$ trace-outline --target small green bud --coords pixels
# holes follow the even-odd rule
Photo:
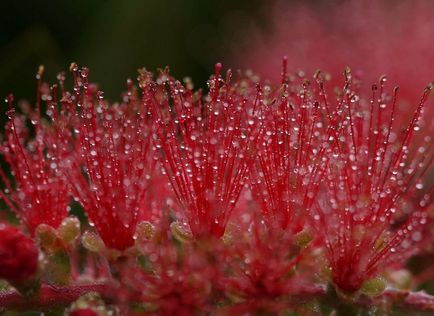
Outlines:
[[[314,237],[312,233],[311,232],[307,230],[303,230],[295,235],[294,244],[301,248],[303,248],[307,246],[313,239]]]
[[[59,285],[66,285],[70,282],[71,265],[69,257],[66,251],[60,250],[49,254],[46,258],[46,262],[44,268],[44,273],[46,278],[52,283]]]
[[[77,310],[89,310],[95,313],[100,316],[107,316],[112,314],[105,304],[103,300],[101,299],[100,295],[95,292],[90,292],[92,293],[87,293],[82,296],[76,301],[72,303],[69,309],[70,313]]]
[[[221,238],[224,244],[227,245],[231,245],[233,242],[233,237],[231,233],[232,232],[226,231],[222,237]]]
[[[146,221],[141,221],[143,222],[138,223],[136,229],[135,236],[136,242],[142,242],[151,240],[155,235],[155,227],[150,222]]]
[[[383,278],[377,277],[366,281],[362,284],[361,291],[364,294],[371,297],[375,297],[383,293],[386,287],[386,283]]]
[[[182,224],[178,222],[175,222],[171,223],[170,227],[172,234],[179,242],[184,243],[188,243],[193,241],[193,235],[189,228]]]
[[[122,252],[117,249],[111,248],[113,249],[105,249],[104,254],[108,261],[113,262],[114,262],[120,258],[123,255]]]
[[[67,243],[67,244],[72,242],[77,239],[77,238],[80,234],[80,222],[77,218],[73,216],[69,216],[63,220],[57,231],[59,235],[63,242]]]
[[[104,243],[100,237],[94,232],[87,231],[83,234],[82,239],[82,243],[84,247],[88,250],[92,252],[99,252],[105,249],[105,247]]]
[[[36,229],[35,233],[37,241],[38,241],[41,247],[45,250],[51,250],[55,248],[57,243],[58,239],[57,231],[52,227],[48,225],[44,224],[40,224]]]

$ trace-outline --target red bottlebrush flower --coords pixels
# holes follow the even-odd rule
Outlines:
[[[20,284],[30,279],[35,276],[38,268],[38,249],[37,249],[34,241],[30,238],[24,235],[19,229],[4,223],[0,223],[0,278],[8,281],[14,284]]]
[[[154,240],[141,245],[140,250],[142,256],[140,267],[132,261],[125,264],[120,274],[122,287],[120,291],[128,292],[127,301],[142,305],[155,315],[183,315],[188,316],[211,312],[214,294],[213,289],[218,279],[218,270],[216,258],[222,250],[218,240],[185,243],[175,240],[176,236],[171,235],[168,227],[163,222]]]
[[[10,108],[7,113],[10,119],[5,128],[5,142],[0,148],[1,153],[10,166],[16,181],[15,188],[1,169],[0,176],[6,187],[4,191],[0,191],[0,196],[17,215],[32,235],[39,224],[46,224],[57,228],[68,213],[67,208],[69,201],[68,187],[58,167],[59,163],[56,146],[48,146],[54,143],[50,135],[44,131],[41,125],[39,98],[38,94],[37,112],[28,113],[36,131],[36,137],[32,140],[26,127],[26,119],[16,115],[12,105],[13,100],[11,95],[7,100]]]
[[[371,100],[366,100],[358,91],[351,78],[351,73],[346,71],[347,80],[342,94],[338,97],[335,109],[328,112],[330,126],[334,126],[332,152],[323,191],[319,193],[315,207],[314,224],[325,240],[326,252],[330,264],[333,282],[339,290],[348,294],[352,294],[359,290],[363,283],[376,276],[387,267],[391,268],[401,263],[417,249],[413,245],[422,239],[420,228],[426,221],[424,210],[430,199],[430,194],[424,194],[422,178],[428,169],[432,166],[433,156],[432,140],[428,137],[425,144],[411,146],[414,136],[424,124],[421,116],[430,88],[426,89],[410,123],[404,131],[398,131],[393,121],[396,115],[397,88],[391,96],[384,90],[385,78],[380,78],[380,86],[374,85]]]
[[[73,64],[72,69],[75,80],[75,95],[74,102],[81,113],[76,112],[77,117],[72,124],[79,141],[81,156],[76,155],[65,163],[66,172],[75,196],[83,206],[90,220],[107,247],[120,250],[124,250],[133,245],[136,226],[139,221],[150,217],[149,203],[147,197],[148,186],[153,174],[155,164],[152,155],[151,137],[152,125],[145,105],[133,90],[132,83],[129,83],[129,91],[125,98],[126,102],[120,105],[109,106],[103,99],[102,92],[96,92],[93,86],[88,85],[88,71],[85,67],[79,72],[77,67]],[[80,171],[82,161],[84,165],[84,172]],[[81,97],[80,87],[84,91]]]
[[[319,102],[315,100],[316,95],[310,91],[309,86],[306,80],[299,87],[296,83],[286,84],[286,63],[288,59],[284,58],[283,85],[276,90],[267,85],[260,91],[258,96],[262,96],[261,106],[258,110],[261,123],[262,131],[256,143],[257,151],[257,162],[251,166],[250,179],[252,192],[270,226],[274,227],[278,223],[284,229],[291,230],[297,232],[303,229],[305,220],[313,201],[312,197],[318,189],[325,166],[319,167],[326,150],[319,148],[326,139],[327,132],[320,116]]]
[[[316,72],[312,85],[301,72],[293,77],[286,73],[288,59],[284,59],[282,78],[277,86],[248,73],[231,83],[231,71],[223,81],[220,63],[209,81],[210,93],[193,92],[189,81],[184,86],[163,70],[155,80],[150,73],[140,69],[137,89],[130,80],[121,103],[109,104],[95,86],[88,83],[88,70],[73,63],[74,93],[65,91],[61,75],[58,85],[38,87],[47,109],[42,115],[39,102],[36,111],[24,110],[34,127],[11,110],[4,145],[1,149],[17,180],[15,185],[1,172],[7,191],[0,195],[31,230],[41,224],[37,230],[39,245],[45,255],[41,281],[51,283],[41,286],[40,293],[25,301],[25,306],[42,308],[58,302],[70,303],[86,292],[97,290],[109,306],[89,295],[73,303],[66,313],[92,315],[116,309],[120,314],[191,315],[202,314],[311,313],[310,302],[340,314],[355,305],[385,302],[426,307],[425,296],[402,300],[403,292],[388,289],[380,299],[371,298],[384,289],[382,274],[397,278],[387,270],[401,267],[404,259],[419,249],[413,246],[423,238],[421,227],[426,221],[426,208],[432,208],[432,188],[424,181],[433,163],[434,149],[431,137],[416,137],[422,128],[432,127],[422,117],[430,88],[426,90],[408,126],[401,131],[402,120],[398,120],[397,88],[392,95],[386,91],[384,76],[367,97],[348,69],[343,90],[336,89],[331,102],[321,71]],[[0,276],[17,285],[36,274],[38,252],[32,240],[10,226],[0,224]],[[81,230],[76,218],[65,219],[58,229],[54,229],[65,216],[69,195],[81,203],[95,231],[87,231],[81,237],[83,248],[78,248],[75,241]],[[0,295],[0,308],[20,307],[21,297],[13,292]],[[181,222],[171,222],[172,198],[177,198],[179,208],[173,207]],[[103,284],[82,285],[82,280],[100,280]],[[339,297],[327,289],[327,281],[334,285]],[[331,274],[324,273],[322,266],[328,260]],[[66,286],[61,288],[50,285],[56,282]],[[357,297],[361,292],[372,297]],[[57,100],[58,86],[62,98]]]
[[[266,223],[257,215],[245,225],[236,230],[231,230],[225,238],[225,251],[218,254],[221,269],[224,273],[219,285],[228,298],[235,303],[234,310],[242,310],[252,312],[266,309],[270,313],[277,313],[287,309],[289,304],[288,299],[291,294],[295,293],[309,283],[309,277],[303,272],[295,273],[297,265],[303,257],[311,238],[309,234],[304,232],[297,235],[290,230],[282,230],[279,221],[274,224]]]
[[[199,93],[194,93],[169,76],[167,72],[163,72],[157,80],[156,104],[153,109],[158,125],[156,147],[161,150],[161,163],[194,236],[222,236],[230,215],[236,204],[244,185],[251,160],[250,145],[254,138],[254,127],[256,123],[251,116],[251,109],[256,91],[248,89],[244,96],[240,83],[230,86],[230,71],[225,83],[221,85],[220,71],[221,65],[217,64],[215,77],[208,82],[210,86],[210,94],[204,97]]]

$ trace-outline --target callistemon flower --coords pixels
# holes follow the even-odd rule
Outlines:
[[[196,315],[211,311],[213,302],[216,294],[213,290],[219,276],[216,258],[225,251],[220,244],[213,242],[198,243],[180,239],[170,231],[167,219],[159,225],[154,236],[140,246],[140,252],[143,257],[142,265],[138,266],[132,260],[124,265],[121,274],[121,287],[122,293],[126,293],[127,301],[145,305],[149,311],[153,311],[157,315]],[[121,298],[118,294],[117,299]]]
[[[156,146],[162,152],[161,163],[194,236],[221,236],[231,213],[242,191],[251,160],[250,145],[254,137],[256,122],[251,114],[256,91],[253,84],[246,81],[230,86],[230,70],[226,82],[220,78],[221,65],[217,63],[215,76],[209,80],[210,94],[203,97],[200,93],[195,93],[163,72],[157,80],[156,91],[157,104],[154,109],[158,126]],[[247,90],[244,94],[243,89]]]
[[[0,196],[16,214],[32,235],[39,224],[47,224],[56,229],[67,215],[67,208],[69,201],[68,187],[58,167],[59,161],[58,149],[54,146],[48,145],[54,143],[51,134],[45,132],[41,125],[40,102],[38,92],[37,106],[36,112],[28,113],[35,128],[36,137],[31,140],[30,133],[26,126],[27,122],[26,117],[16,115],[12,104],[13,100],[12,96],[8,96],[9,109],[7,113],[10,119],[5,128],[5,140],[0,149],[3,156],[8,163],[15,178],[15,188],[1,169],[0,176],[6,187],[4,191],[0,191]]]
[[[29,237],[25,235],[17,228],[5,223],[0,222],[0,279],[4,279],[15,285],[20,285],[35,276],[38,268],[38,250],[34,241]]]
[[[266,85],[260,90],[258,96],[261,106],[258,110],[262,127],[261,134],[256,143],[257,151],[257,160],[250,170],[250,181],[253,195],[258,202],[266,220],[274,227],[278,222],[282,228],[297,232],[303,229],[305,219],[324,172],[325,163],[323,160],[328,139],[327,132],[321,118],[321,111],[318,100],[318,95],[310,88],[307,79],[301,79],[301,85],[295,82],[287,83],[286,64],[287,60],[285,57],[283,68],[282,78],[283,84],[277,87]]]
[[[144,104],[133,90],[132,82],[129,82],[129,90],[122,104],[110,106],[103,98],[102,92],[96,91],[95,86],[88,85],[88,71],[85,67],[80,72],[74,63],[72,69],[75,80],[75,96],[74,101],[79,111],[75,112],[79,119],[72,120],[73,128],[79,141],[80,154],[73,155],[67,165],[66,173],[73,189],[73,194],[83,206],[86,213],[107,247],[123,251],[134,244],[133,238],[138,222],[146,218],[150,218],[150,211],[148,207],[147,192],[149,183],[155,164],[153,158],[150,133],[152,127]],[[84,166],[82,173],[81,168],[82,162]]]
[[[412,245],[422,239],[420,227],[426,221],[424,210],[430,196],[423,188],[422,178],[432,164],[433,154],[432,140],[428,136],[422,144],[414,143],[415,136],[426,123],[420,118],[431,88],[426,89],[408,126],[403,130],[393,122],[397,114],[396,105],[399,92],[396,87],[391,95],[385,88],[386,77],[381,77],[379,85],[374,85],[372,89],[372,97],[361,96],[351,77],[351,73],[347,70],[345,87],[328,113],[330,125],[334,126],[332,154],[324,183],[324,191],[320,192],[315,205],[314,220],[318,231],[324,235],[326,252],[331,267],[332,281],[339,291],[349,294],[356,293],[364,283],[375,277],[387,267],[391,268],[401,263],[417,249]]]
[[[224,238],[226,251],[218,254],[220,261],[220,268],[224,271],[224,275],[219,284],[228,298],[236,305],[229,309],[232,313],[251,312],[257,310],[266,310],[270,313],[277,313],[288,307],[288,303],[286,300],[291,293],[295,293],[308,284],[310,278],[306,273],[299,271],[296,275],[297,265],[303,258],[308,245],[313,237],[307,231],[296,234],[289,229],[281,230],[281,223],[277,221],[272,223],[264,221],[261,213],[243,215],[251,217],[244,223],[240,223],[235,230],[231,224],[231,228]]]

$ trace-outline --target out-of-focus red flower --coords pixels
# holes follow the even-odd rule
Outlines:
[[[247,225],[231,230],[225,237],[225,251],[217,254],[222,276],[218,285],[226,296],[235,306],[230,309],[234,313],[240,309],[252,312],[255,311],[266,310],[271,313],[277,313],[287,308],[289,303],[288,299],[291,293],[296,293],[312,280],[309,275],[300,271],[296,274],[297,265],[303,258],[308,245],[312,237],[306,232],[295,234],[289,229],[282,229],[280,221],[266,222],[257,214],[251,214],[254,218],[249,220]]]
[[[124,265],[120,273],[122,285],[120,291],[126,294],[115,298],[121,301],[126,298],[126,302],[140,304],[155,315],[181,315],[186,316],[206,313],[212,310],[212,306],[215,295],[219,296],[219,293],[214,293],[214,287],[219,278],[218,271],[217,258],[224,250],[219,240],[203,240],[186,243],[177,239],[163,223],[157,230],[157,234],[153,240],[142,244],[140,248],[141,257],[139,266],[132,261]]]
[[[390,80],[401,87],[401,99],[415,104],[419,96],[419,92],[425,85],[434,80],[432,72],[434,65],[434,42],[430,39],[434,38],[434,22],[432,15],[434,4],[430,0],[410,1],[382,1],[370,0],[366,1],[347,0],[343,1],[276,1],[264,7],[267,25],[264,31],[257,27],[242,31],[239,40],[233,46],[235,64],[244,68],[248,67],[266,78],[278,79],[279,74],[278,70],[281,56],[288,55],[289,72],[304,71],[309,76],[319,69],[329,72],[334,86],[339,83],[342,70],[347,66],[353,69],[355,76],[362,78],[367,92],[371,82],[375,81],[378,76],[386,74]]]
[[[0,223],[0,278],[4,279],[14,284],[20,284],[31,279],[36,274],[38,267],[38,250],[33,240],[27,236],[24,235],[19,229],[4,223]]]

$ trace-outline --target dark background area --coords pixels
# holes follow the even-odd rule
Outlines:
[[[91,70],[90,81],[98,83],[105,92],[105,96],[113,101],[118,100],[126,79],[136,77],[136,68],[143,67],[153,71],[169,64],[172,74],[179,78],[190,76],[198,87],[205,86],[205,82],[217,61],[228,63],[224,56],[225,46],[233,45],[235,33],[250,23],[266,26],[262,14],[264,4],[270,5],[269,1],[251,0],[232,1],[228,0],[213,1],[159,0],[133,0],[129,1],[107,0],[77,0],[73,1],[1,1],[0,36],[0,94],[2,98],[12,91],[17,99],[26,99],[33,102],[35,93],[35,74],[39,64],[45,65],[45,79],[53,82],[58,72],[67,69],[73,60],[81,66],[87,65]],[[5,122],[3,116],[0,122]]]

